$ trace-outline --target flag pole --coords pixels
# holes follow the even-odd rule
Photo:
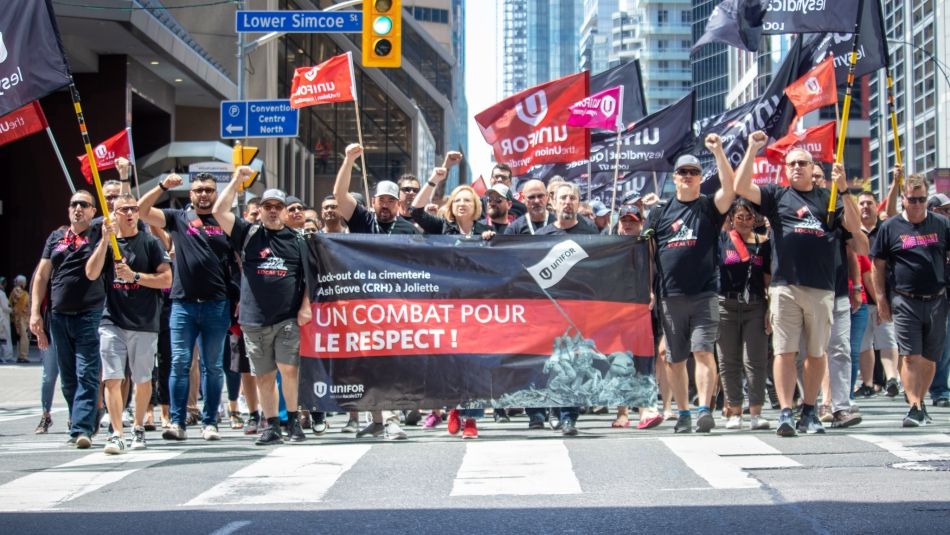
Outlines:
[[[90,167],[96,189],[98,199],[103,211],[104,224],[111,226],[111,217],[108,211],[108,205],[103,192],[97,164],[88,133],[84,116],[81,107],[81,102],[79,93],[74,81],[70,75],[70,80],[69,89],[80,130],[84,146]],[[119,262],[123,258],[117,242],[115,234],[111,232],[110,239],[115,262]]]
[[[363,138],[361,126],[359,107],[358,101],[354,100],[354,106],[358,138],[358,142],[363,149],[364,150],[360,153],[361,167],[361,172],[363,181],[365,196],[365,202],[369,205],[371,202],[371,198],[369,192],[367,174],[367,170],[365,162],[365,155],[366,149],[363,143]]]
[[[54,151],[65,176],[67,184],[72,194],[75,194],[76,190],[64,161],[56,140],[48,124],[45,128],[45,130],[48,135]]]
[[[653,170],[652,173],[653,182],[654,190],[654,194],[656,194],[658,198],[660,195],[658,184],[657,174],[655,170]]]
[[[131,127],[127,125],[126,129],[129,146],[129,159],[131,163],[133,176],[135,184],[137,198],[141,197],[138,175],[137,174],[137,166],[136,164],[134,146],[132,136]]]
[[[852,49],[850,57],[846,91],[835,159],[835,164],[843,164],[844,151],[848,124],[850,112],[857,59],[860,33],[860,24],[862,17],[864,5],[864,0],[859,0],[857,15],[853,32]],[[831,191],[827,212],[827,217],[829,224],[834,216],[838,193],[837,182],[832,180]]]
[[[590,203],[592,196],[592,165],[588,154],[587,167],[587,199]]]
[[[617,187],[619,175],[619,160],[621,135],[622,131],[620,126],[618,125],[616,132],[615,157],[612,200],[611,203],[611,222],[616,212],[616,207]],[[610,224],[608,234],[612,235],[614,225]]]
[[[837,87],[835,87],[836,98],[835,103],[836,121],[839,126],[841,122],[840,104],[837,98]],[[829,50],[828,54],[832,59],[834,65],[834,55],[833,51]]]

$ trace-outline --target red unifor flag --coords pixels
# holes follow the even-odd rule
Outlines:
[[[479,197],[483,197],[487,193],[488,189],[485,181],[482,175],[479,176],[471,185],[474,190]]]
[[[790,133],[766,148],[766,155],[769,160],[775,163],[784,164],[786,154],[792,149],[803,149],[811,153],[815,160],[829,163],[834,162],[836,121],[830,122],[801,131]]]
[[[809,112],[825,106],[837,104],[838,99],[834,61],[832,56],[824,60],[786,88],[785,93],[793,104],[798,115],[802,116]]]
[[[534,165],[549,163],[563,163],[586,159],[589,151],[589,133],[587,129],[566,126],[571,113],[570,106],[586,97],[588,92],[588,72],[585,71],[536,86],[511,96],[476,115],[475,119],[486,142],[492,145],[496,161],[510,165],[514,176],[523,175]]]
[[[0,146],[1,146],[36,133],[47,128],[47,122],[40,105],[38,101],[34,101],[0,118]]]
[[[299,108],[328,103],[356,101],[354,72],[351,51],[331,58],[317,66],[297,68],[293,78],[290,99],[291,108]]]
[[[98,170],[111,169],[115,167],[115,160],[119,157],[130,159],[130,150],[129,129],[123,129],[122,131],[103,142],[95,146],[93,152],[96,158],[96,165]],[[81,163],[81,172],[85,176],[87,183],[92,184],[93,180],[90,166],[86,153],[76,157]]]
[[[754,165],[753,176],[752,180],[754,184],[761,186],[771,184],[785,185],[786,180],[782,164],[772,162],[766,157],[759,156],[755,158]]]

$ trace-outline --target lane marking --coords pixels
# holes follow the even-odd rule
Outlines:
[[[562,495],[583,493],[574,471],[568,450],[563,441],[516,440],[516,441],[469,443],[454,482],[451,496],[535,495]]]
[[[761,488],[761,484],[757,479],[750,476],[745,470],[750,469],[782,468],[800,467],[799,463],[782,454],[779,450],[752,436],[731,436],[703,437],[665,437],[660,440],[691,469],[716,489],[730,489]]]
[[[935,433],[933,434],[914,434],[882,436],[878,435],[856,434],[849,435],[850,437],[870,443],[904,460],[916,462],[923,461],[950,460],[950,435]]]

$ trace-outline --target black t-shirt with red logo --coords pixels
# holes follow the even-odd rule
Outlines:
[[[197,214],[193,210],[171,209],[163,209],[167,229],[175,246],[174,277],[170,298],[174,299],[215,301],[228,299],[228,281],[230,276],[231,250],[227,237],[213,216]]]
[[[126,281],[116,278],[111,247],[110,246],[103,269],[103,276],[106,287],[106,307],[101,324],[112,324],[126,330],[158,333],[160,329],[160,316],[162,304],[162,290],[149,288],[132,281]],[[172,262],[159,239],[145,232],[140,231],[134,236],[125,238],[117,237],[117,241],[124,260],[134,273],[154,274],[162,264]]]
[[[651,211],[647,228],[652,230],[656,244],[655,261],[661,297],[697,295],[717,291],[718,283],[718,251],[719,237],[725,216],[719,212],[713,197],[701,194],[697,199],[685,203],[673,198],[666,204]]]
[[[77,314],[103,308],[105,293],[102,277],[90,282],[85,273],[86,263],[100,238],[102,224],[94,221],[91,227],[77,235],[69,228],[55,230],[49,236],[44,247],[42,258],[50,260],[52,267],[50,282],[50,296],[51,310],[56,313],[69,314]]]
[[[722,232],[720,239],[720,294],[743,294],[748,280],[749,295],[763,299],[765,298],[764,276],[770,272],[771,266],[771,240],[759,238],[758,244],[745,242],[746,248],[750,258],[744,262],[728,232]],[[748,262],[752,262],[751,270]]]
[[[261,225],[253,225],[240,219],[235,222],[230,238],[231,246],[240,254],[243,247],[239,324],[254,326],[269,326],[296,317],[304,295],[306,277],[305,273],[307,246],[301,234],[286,226],[279,230],[271,230]],[[248,240],[247,236],[252,228],[255,229]]]
[[[879,229],[870,250],[870,257],[887,261],[887,281],[889,288],[917,295],[935,295],[945,288],[946,282],[945,274],[947,245],[950,240],[950,221],[942,215],[928,212],[927,216],[921,223],[913,224],[900,214],[890,218],[878,225]]]
[[[760,186],[761,194],[760,213],[768,219],[773,231],[772,285],[797,285],[831,291],[835,290],[836,258],[840,256],[837,231],[843,221],[843,208],[839,199],[830,226],[827,220],[827,210],[830,192],[822,188],[815,188],[807,192],[798,191],[790,187],[781,187],[774,185]]]

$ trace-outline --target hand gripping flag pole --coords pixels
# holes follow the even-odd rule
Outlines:
[[[103,211],[104,225],[111,225],[111,216],[108,211],[108,205],[103,192],[97,164],[95,156],[90,140],[81,106],[80,96],[74,81],[70,78],[69,90],[70,92],[82,137],[84,146],[96,189],[98,199]],[[117,242],[115,234],[113,233],[109,235],[114,258],[116,262],[122,260],[122,255]]]
[[[860,34],[860,24],[864,7],[864,0],[859,0],[857,14],[854,28],[847,80],[847,84],[835,159],[835,164],[842,164],[843,162],[845,144],[850,112],[857,59]],[[838,194],[837,181],[832,181],[830,198],[827,212],[827,221],[830,223],[834,217]]]

